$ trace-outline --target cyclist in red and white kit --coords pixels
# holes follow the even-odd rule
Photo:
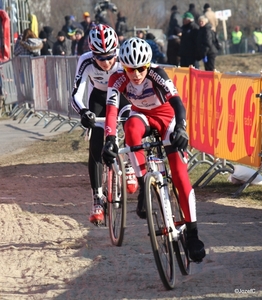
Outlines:
[[[114,30],[106,25],[100,24],[90,30],[89,37],[89,46],[91,51],[87,52],[80,56],[78,61],[72,95],[71,105],[81,118],[81,124],[86,128],[92,128],[89,144],[89,155],[88,168],[93,194],[94,204],[90,213],[89,221],[97,225],[104,221],[103,197],[102,188],[102,175],[103,169],[101,153],[104,145],[104,128],[95,126],[95,116],[100,117],[105,117],[106,111],[106,101],[108,80],[111,74],[122,68],[118,58],[118,39]],[[121,100],[120,108],[125,107],[130,103],[122,95]],[[87,96],[87,100],[84,96],[88,82]],[[128,110],[121,115],[128,116]]]
[[[118,149],[115,142],[116,124],[116,119],[119,107],[120,97],[122,94],[129,100],[132,105],[130,115],[124,126],[126,146],[132,146],[140,144],[143,137],[147,135],[151,128],[156,129],[159,133],[162,140],[170,139],[172,145],[165,148],[167,155],[174,183],[178,190],[182,208],[186,223],[187,231],[187,243],[190,257],[193,261],[200,262],[205,256],[204,244],[198,237],[195,194],[190,182],[187,170],[187,165],[181,157],[181,151],[186,156],[186,150],[188,143],[188,136],[186,132],[186,111],[176,88],[173,83],[164,70],[151,62],[152,52],[149,44],[144,40],[137,38],[132,38],[125,41],[120,48],[119,58],[123,66],[124,70],[119,70],[110,76],[108,86],[106,116],[106,140],[103,152],[103,158],[106,164],[110,165],[116,156]],[[143,207],[144,193],[144,176],[146,172],[146,165],[143,150],[129,153],[129,158],[134,169],[140,186],[139,191],[137,209],[137,215],[141,218],[146,218],[146,214]]]

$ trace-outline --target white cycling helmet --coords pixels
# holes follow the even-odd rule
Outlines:
[[[108,26],[109,25],[100,24],[90,30],[88,41],[89,43],[90,50],[95,53],[100,54],[105,54],[114,51],[118,46],[118,38],[116,33],[112,27]]]
[[[134,37],[127,40],[121,45],[119,55],[120,61],[124,66],[133,68],[137,68],[145,65],[151,62],[152,56],[152,50],[150,46],[145,40],[135,37]]]

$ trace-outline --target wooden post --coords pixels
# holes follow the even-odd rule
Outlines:
[[[226,42],[228,38],[227,35],[227,31],[226,20],[224,17],[222,20],[223,30],[224,35],[224,39]]]

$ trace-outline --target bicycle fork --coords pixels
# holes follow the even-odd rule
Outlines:
[[[164,219],[166,228],[165,232],[169,235],[169,239],[170,237],[172,242],[174,240],[178,242],[180,231],[181,233],[183,225],[178,230],[175,226],[173,218],[170,200],[167,183],[164,183],[163,176],[159,171],[156,171],[151,173],[154,177],[158,185],[160,193],[160,198],[161,204],[163,211]]]
[[[121,180],[122,172],[119,168],[119,167],[115,160],[114,163],[112,165],[113,173],[111,170],[111,177],[114,176],[113,178],[110,178],[111,183],[113,179],[113,185],[110,186],[112,187],[111,192],[110,190],[112,196],[110,200],[116,204],[116,205],[120,204],[117,202],[119,202],[121,195]],[[114,174],[116,175],[113,175]]]

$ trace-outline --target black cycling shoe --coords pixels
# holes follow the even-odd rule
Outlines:
[[[137,177],[139,185],[138,203],[137,204],[136,212],[139,218],[144,219],[146,219],[146,212],[144,206],[144,178],[142,177]]]
[[[144,219],[146,219],[146,212],[143,208],[141,209],[138,207],[137,206],[136,212],[139,218]]]
[[[206,254],[205,252],[204,243],[196,237],[192,237],[187,239],[187,246],[189,254],[190,259],[194,262],[201,263]]]

